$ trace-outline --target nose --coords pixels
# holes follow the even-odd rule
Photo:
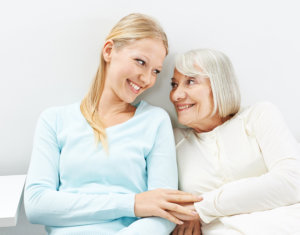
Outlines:
[[[178,86],[178,87],[172,90],[171,90],[170,94],[170,98],[172,102],[176,102],[181,100],[185,98],[186,98],[186,93],[185,89],[181,86]]]
[[[151,71],[146,71],[142,73],[141,73],[139,77],[139,79],[142,83],[143,86],[146,86],[150,84],[152,79],[152,76]]]

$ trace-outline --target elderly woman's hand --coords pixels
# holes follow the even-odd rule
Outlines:
[[[198,215],[193,208],[184,205],[195,203],[193,202],[198,202],[202,200],[202,198],[198,196],[192,194],[177,190],[163,189],[154,189],[156,190],[147,191],[142,193],[136,194],[135,199],[134,211],[136,216],[139,217],[158,216],[167,219],[172,222],[178,224],[183,224],[182,220],[185,218],[191,219],[196,219]]]
[[[172,235],[200,235],[202,234],[201,229],[201,224],[200,220],[193,220],[189,221],[185,221],[183,225],[177,225],[173,232],[172,231]]]
[[[172,231],[172,235],[201,235],[201,219],[197,213],[197,216],[191,217],[180,213],[174,212],[172,212],[170,213],[179,219],[185,221],[184,224],[180,225],[177,225],[173,232]],[[196,211],[194,205],[194,203],[188,203],[186,204],[180,204],[184,207],[191,210]]]

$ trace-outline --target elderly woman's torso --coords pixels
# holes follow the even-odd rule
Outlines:
[[[216,128],[210,132],[197,134],[192,129],[176,130],[176,138],[182,139],[177,142],[177,157],[181,190],[193,193],[200,194],[207,192],[220,187],[224,184],[239,179],[248,177],[259,176],[267,172],[267,169],[258,145],[247,124],[244,115],[238,115],[231,120]]]
[[[277,114],[277,110],[270,103],[261,103],[243,110],[222,125],[209,132],[203,133],[197,133],[191,129],[176,129],[175,133],[179,174],[179,186],[181,190],[203,195],[204,200],[195,206],[200,216],[207,224],[202,225],[204,234],[259,234],[272,234],[272,230],[264,226],[266,222],[259,223],[266,214],[258,211],[275,211],[273,223],[277,225],[276,208],[296,204],[292,210],[287,208],[283,210],[288,221],[290,215],[292,219],[296,213],[300,218],[300,207],[295,203],[299,202],[299,196],[286,196],[285,192],[289,195],[299,192],[300,185],[296,182],[300,174],[294,174],[293,170],[299,165],[299,152],[296,142],[287,129],[282,120]],[[300,228],[295,228],[298,233]],[[297,188],[294,192],[292,188]],[[282,195],[286,199],[281,199]],[[282,220],[279,215],[278,220]]]

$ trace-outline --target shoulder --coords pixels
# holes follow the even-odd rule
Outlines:
[[[175,128],[173,129],[174,133],[176,147],[177,146],[181,145],[179,144],[181,143],[185,140],[189,138],[189,137],[192,133],[193,132],[192,129],[188,128]]]
[[[254,113],[270,113],[279,112],[278,108],[273,103],[266,101],[262,102],[260,102],[255,104],[251,106],[251,111]]]
[[[245,117],[248,121],[255,120],[263,118],[264,119],[273,118],[276,116],[281,116],[281,113],[277,107],[272,103],[268,101],[263,101],[250,106],[245,108],[241,113],[240,115]]]
[[[282,114],[279,109],[275,105],[270,102],[266,101],[262,102],[260,102],[250,106],[246,108],[242,111],[240,115],[242,119],[245,124],[245,128],[249,133],[260,132],[267,129],[270,130],[282,128],[286,128],[286,123],[284,118]]]
[[[77,102],[72,104],[61,106],[55,106],[46,108],[44,111],[42,111],[39,117],[40,122],[41,121],[45,121],[50,123],[58,121],[56,120],[65,118],[69,116],[71,117],[74,116],[75,113],[78,112],[78,108],[80,111],[80,102]]]
[[[154,106],[150,104],[143,100],[139,102],[138,107],[138,114],[142,114],[149,117],[150,118],[156,120],[166,120],[170,121],[169,115],[168,114],[164,109],[160,107]]]

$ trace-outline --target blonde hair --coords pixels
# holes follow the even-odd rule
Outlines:
[[[120,48],[124,46],[133,41],[142,39],[146,38],[150,38],[161,39],[164,45],[166,50],[166,55],[168,52],[168,44],[167,37],[165,33],[157,21],[152,18],[146,15],[137,13],[133,13],[128,15],[124,17],[114,26],[109,34],[106,38],[106,40],[113,40],[115,48]],[[93,129],[95,137],[96,143],[101,142],[107,153],[108,151],[108,143],[104,124],[98,114],[97,109],[103,92],[105,80],[106,70],[105,72],[106,63],[101,52],[99,68],[93,81],[89,91],[85,97],[82,101],[80,107],[81,112],[87,121]]]
[[[219,51],[210,49],[195,49],[197,50],[192,50],[180,55],[176,59],[175,66],[178,71],[184,75],[192,77],[198,76],[205,77],[209,78],[210,80],[213,97],[214,107],[212,114],[212,116],[218,111],[220,117],[224,118],[235,114],[239,111],[240,107],[241,99],[240,92],[235,73],[233,66],[229,58],[223,53]]]

